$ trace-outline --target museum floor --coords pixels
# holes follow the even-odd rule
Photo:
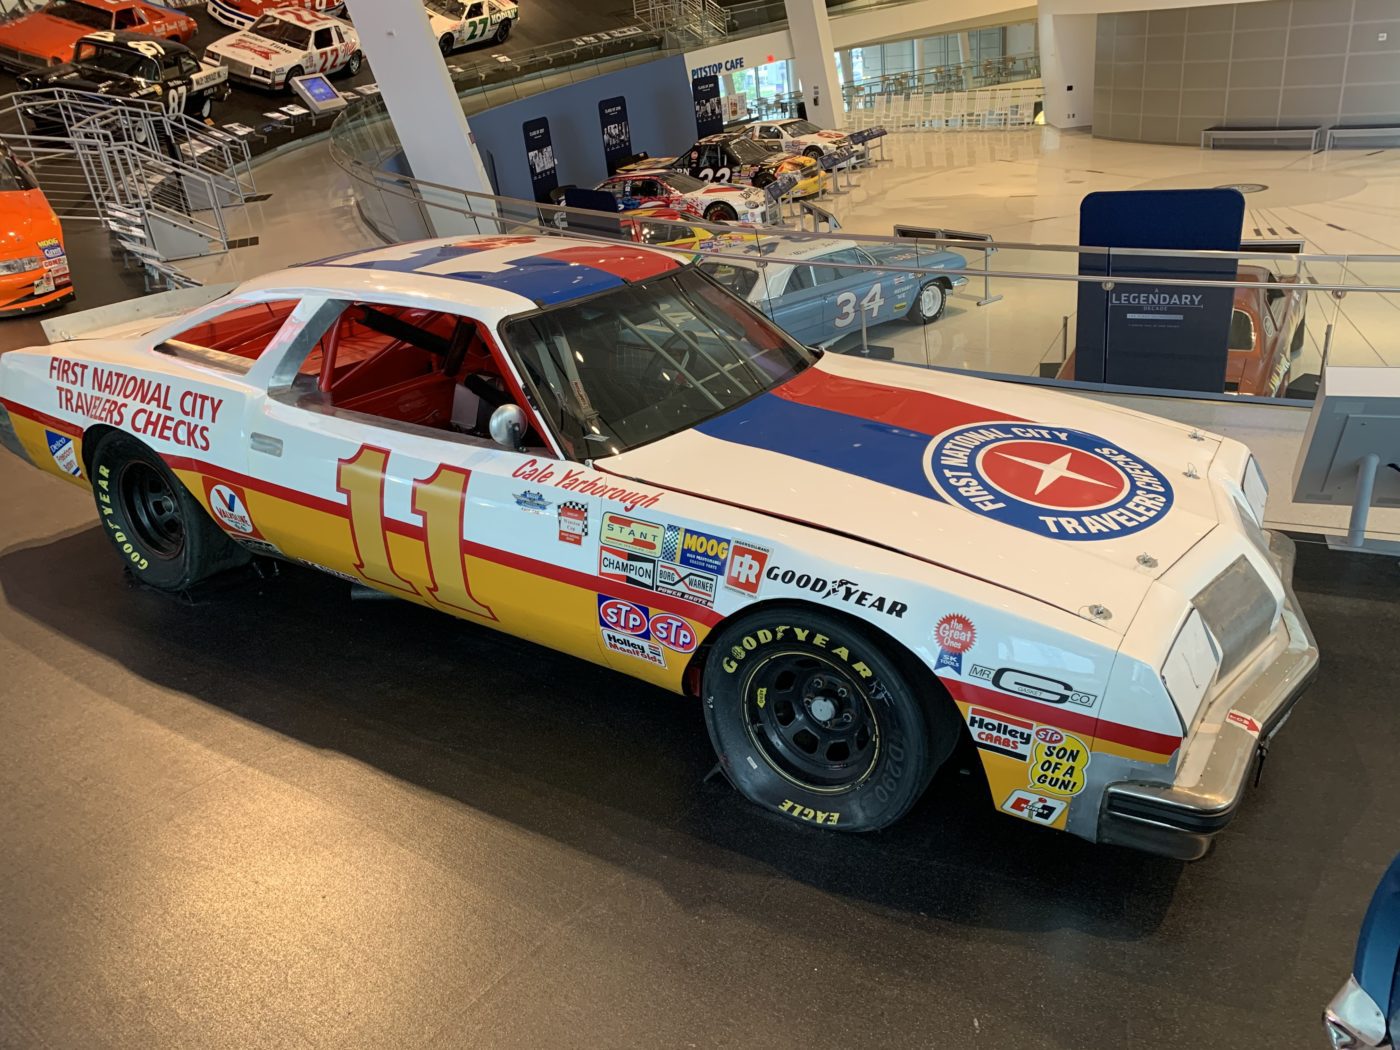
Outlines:
[[[1190,867],[1073,839],[995,815],[977,777],[947,768],[909,820],[879,837],[828,837],[769,818],[705,775],[713,764],[699,710],[633,681],[399,602],[350,602],[340,581],[294,572],[190,605],[128,587],[96,526],[90,497],[0,454],[0,1021],[0,1047],[762,1047],[1269,1048],[1323,1046],[1318,1012],[1348,971],[1357,925],[1375,882],[1400,840],[1400,743],[1389,660],[1400,632],[1398,563],[1300,546],[1298,590],[1322,646],[1322,674],[1278,739],[1261,781],[1212,856]]]

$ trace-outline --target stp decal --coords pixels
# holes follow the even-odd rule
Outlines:
[[[1142,460],[1099,437],[1080,431],[1002,423],[958,427],[932,440],[926,448],[924,466],[929,482],[951,503],[1009,525],[1051,537],[1073,540],[1096,540],[1131,534],[1151,526],[1167,512],[1173,501],[1172,489],[1163,475]]]
[[[1000,806],[1003,811],[1030,821],[1043,824],[1053,824],[1069,804],[1064,801],[1022,790],[1016,790]]]
[[[599,594],[597,598],[599,623],[604,646],[611,652],[649,662],[664,668],[666,664],[663,648],[653,638],[651,613],[647,607],[636,603]],[[656,618],[661,624],[661,630],[671,638],[675,626],[669,622],[676,619],[690,631],[689,625],[679,618],[659,613]],[[691,649],[694,644],[693,633]]]
[[[1030,778],[1030,787],[1058,795],[1073,796],[1082,791],[1085,785],[1085,774],[1090,758],[1089,749],[1080,739],[1049,726],[1042,726],[1035,731]]]

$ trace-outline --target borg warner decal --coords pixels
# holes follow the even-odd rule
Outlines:
[[[1081,431],[1010,423],[991,423],[959,427],[934,438],[925,449],[924,468],[929,481],[950,503],[1025,530],[1062,540],[1098,540],[1135,533],[1157,522],[1174,502],[1171,486],[1159,470],[1102,438]]]
[[[815,596],[889,615],[901,619],[908,610],[907,604],[880,594],[869,591],[860,584],[848,579],[829,579],[790,569],[775,564],[768,567],[763,574],[764,579],[811,593]]]
[[[619,513],[603,514],[599,554],[599,576],[617,580],[706,607],[712,607],[732,544],[729,539],[680,526],[659,524]]]
[[[664,649],[685,655],[694,652],[699,642],[694,630],[685,619],[672,613],[650,610],[647,606],[598,593],[597,598],[599,626],[604,644],[611,652],[647,661],[663,668],[667,666]]]

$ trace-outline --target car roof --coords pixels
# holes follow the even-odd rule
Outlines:
[[[280,7],[264,10],[261,15],[270,15],[282,21],[293,23],[308,28],[318,28],[324,25],[336,24],[340,21],[334,17],[323,12],[301,7]]]
[[[239,287],[239,292],[261,292],[283,288],[293,293],[310,291],[355,300],[411,301],[428,309],[453,310],[469,304],[482,319],[498,319],[540,307],[560,305],[682,268],[675,255],[634,244],[545,236],[486,236],[438,238],[355,252],[255,278]]]
[[[857,246],[853,241],[831,238],[809,239],[790,238],[780,235],[755,236],[746,235],[741,238],[743,247],[736,247],[735,251],[765,258],[776,256],[786,260],[806,260],[822,256],[832,252]],[[782,261],[773,264],[782,267]]]

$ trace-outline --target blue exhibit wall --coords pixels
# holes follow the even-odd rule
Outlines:
[[[560,183],[592,187],[608,175],[597,103],[616,96],[626,96],[633,149],[660,156],[678,153],[696,141],[695,110],[685,57],[677,55],[608,73],[492,108],[467,118],[478,148],[498,194],[528,200],[534,197],[522,129],[524,122],[541,117],[548,119]]]

